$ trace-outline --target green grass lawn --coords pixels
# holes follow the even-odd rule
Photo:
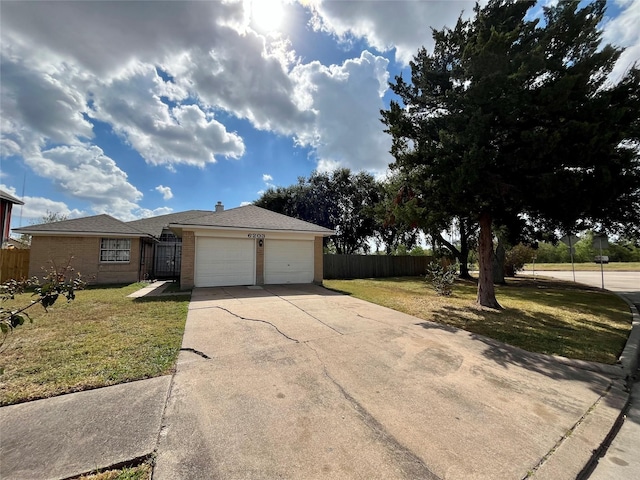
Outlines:
[[[523,273],[527,273],[532,271],[534,266],[536,271],[540,271],[544,270],[549,271],[572,271],[572,263],[537,263],[535,264],[526,264]],[[640,271],[640,262],[611,262],[613,263],[603,264],[603,269],[606,271]],[[574,267],[576,271],[600,271],[600,264],[592,263],[574,263]]]
[[[325,280],[324,285],[329,288],[430,321],[459,328],[495,339],[530,351],[610,364],[615,363],[623,349],[631,328],[631,316],[628,305],[616,295],[587,287],[551,280],[510,279],[507,286],[497,287],[497,299],[506,310],[498,311],[475,306],[476,284],[471,281],[458,281],[454,286],[454,294],[450,297],[437,296],[431,287],[420,278],[389,278],[385,279],[343,280]]]
[[[134,284],[129,286],[95,287],[77,292],[76,300],[67,304],[62,298],[47,313],[39,304],[28,310],[34,322],[17,328],[7,339],[0,352],[0,365],[5,371],[0,376],[0,405],[5,405],[172,373],[180,349],[189,301],[189,297],[153,297],[146,299],[133,299],[125,297],[145,285]],[[24,305],[31,300],[30,294],[22,294],[12,302],[16,305]]]
[[[110,470],[98,473],[85,475],[78,477],[78,480],[148,480],[151,478],[152,468],[148,462],[142,464],[142,465],[120,469]]]

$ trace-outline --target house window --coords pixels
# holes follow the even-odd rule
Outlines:
[[[115,238],[101,238],[100,261],[103,262],[130,262],[131,240],[129,239]]]

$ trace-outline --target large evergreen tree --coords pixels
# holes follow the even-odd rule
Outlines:
[[[605,10],[605,0],[597,0],[579,9],[577,1],[561,1],[545,9],[542,21],[528,16],[536,1],[492,0],[484,7],[476,6],[471,20],[459,19],[455,27],[432,32],[435,42],[432,54],[421,48],[411,63],[411,82],[397,76],[391,87],[400,99],[381,114],[393,141],[391,152],[396,160],[392,166],[411,179],[425,206],[445,217],[475,218],[479,224],[478,252],[480,270],[477,303],[499,309],[492,281],[493,225],[508,219],[523,218],[568,232],[588,224],[609,228],[622,227],[640,215],[640,93],[640,71],[633,65],[619,82],[608,78],[622,49],[601,44],[600,24]]]

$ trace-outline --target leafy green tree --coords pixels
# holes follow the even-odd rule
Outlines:
[[[380,194],[378,203],[374,207],[374,214],[375,224],[373,238],[378,249],[383,245],[387,255],[397,254],[401,246],[405,252],[417,244],[419,232],[416,222],[408,221],[404,215],[398,210],[398,206],[401,202],[402,193],[404,188],[403,181],[397,176],[392,176],[379,183]]]
[[[308,179],[304,177],[299,178],[297,184],[287,187],[279,187],[267,190],[254,204],[261,207],[320,225],[335,230],[336,234],[329,239],[337,253],[348,254],[369,251],[368,241],[374,234],[376,222],[375,217],[375,209],[380,200],[380,188],[374,177],[366,172],[353,173],[349,169],[341,168],[329,173],[313,172]]]
[[[568,233],[596,223],[610,230],[638,229],[640,213],[640,175],[638,145],[640,141],[640,72],[634,65],[616,84],[608,78],[622,50],[602,43],[599,25],[605,13],[605,0],[597,0],[579,9],[579,2],[565,0],[544,8],[543,23],[528,14],[536,1],[490,0],[485,7],[476,6],[472,20],[459,19],[454,29],[433,30],[435,45],[432,54],[422,47],[411,63],[411,78],[408,83],[400,75],[390,87],[400,100],[391,102],[389,110],[382,110],[382,119],[392,137],[393,167],[408,178],[419,193],[425,214],[445,218],[471,218],[479,223],[478,249],[479,271],[477,304],[499,309],[492,280],[493,225],[525,215],[548,231],[558,228]]]

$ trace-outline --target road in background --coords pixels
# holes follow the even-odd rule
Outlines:
[[[604,285],[605,289],[618,293],[630,293],[633,298],[633,303],[640,303],[640,272],[626,272],[604,271]],[[602,275],[600,271],[576,271],[575,276],[576,282],[596,287],[602,287]],[[574,280],[572,271],[535,271],[535,276],[541,276],[555,278],[570,281]],[[533,271],[527,269],[521,273],[528,275],[534,275]]]

